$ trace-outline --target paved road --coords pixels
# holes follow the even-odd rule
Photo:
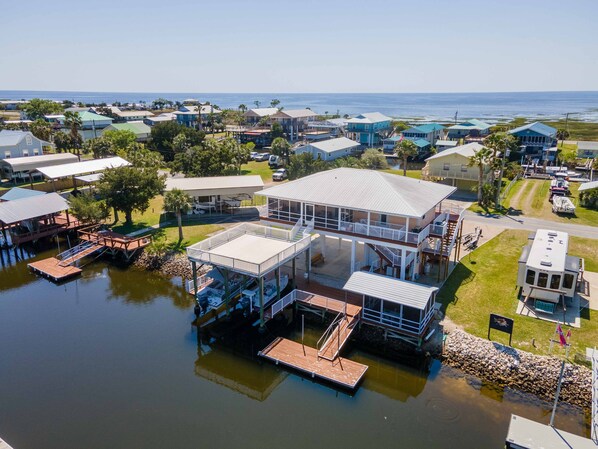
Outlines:
[[[598,227],[579,225],[559,222],[530,217],[518,216],[488,215],[483,215],[466,210],[464,219],[472,222],[490,225],[500,227],[507,229],[518,229],[534,231],[538,229],[548,229],[565,232],[575,236],[594,239],[598,239]]]

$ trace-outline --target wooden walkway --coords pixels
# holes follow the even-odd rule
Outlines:
[[[317,349],[286,339],[279,337],[258,354],[259,355],[278,364],[282,364],[286,366],[297,370],[314,378],[317,378],[334,383],[345,388],[355,389],[367,370],[368,366],[346,359],[338,357],[333,361],[326,360],[319,357]]]
[[[62,266],[60,260],[53,257],[34,262],[28,264],[28,267],[33,271],[56,282],[59,282],[80,274],[83,271],[79,268],[71,266]]]
[[[325,359],[332,361],[337,357],[340,351],[348,340],[356,325],[359,320],[359,314],[351,317],[344,316],[340,322],[335,328],[319,350],[318,355]]]
[[[299,299],[295,300],[300,304],[307,305],[311,307],[326,311],[338,313],[345,312],[347,316],[351,318],[360,315],[362,307],[357,305],[351,304],[341,300],[330,298],[316,294],[312,294],[311,296],[305,299]]]

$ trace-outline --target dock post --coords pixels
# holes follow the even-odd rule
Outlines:
[[[224,278],[225,295],[226,315],[228,319],[230,313],[229,308],[230,293],[229,282],[229,273],[227,269],[223,270]]]
[[[259,330],[261,334],[262,333],[265,332],[264,317],[264,286],[263,277],[259,277],[259,287],[260,309],[260,326]]]
[[[277,300],[280,300],[280,268],[277,268],[276,270],[275,268],[276,286],[277,296]]]
[[[296,286],[296,258],[293,258],[292,261],[292,285],[291,283],[292,288],[295,288]]]
[[[192,269],[193,285],[194,291],[193,293],[195,298],[197,298],[197,292],[198,288],[197,283],[197,269],[196,262],[194,261],[192,261]]]
[[[309,277],[311,261],[311,251],[309,247],[308,248],[306,252],[305,263],[305,277],[307,282],[309,282]]]

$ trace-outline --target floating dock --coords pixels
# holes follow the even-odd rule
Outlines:
[[[67,266],[61,265],[62,261],[56,258],[53,257],[30,263],[27,265],[32,271],[52,280],[55,282],[60,282],[78,275],[83,271],[81,269],[73,266]]]
[[[595,449],[596,445],[589,439],[560,430],[554,427],[533,421],[516,415],[512,415],[506,440],[506,449],[513,449]]]
[[[334,361],[330,361],[318,356],[318,350],[284,338],[279,337],[263,350],[259,352],[259,355],[274,362],[297,370],[312,377],[328,381],[348,389],[355,389],[363,377],[369,366],[346,359],[337,356]]]

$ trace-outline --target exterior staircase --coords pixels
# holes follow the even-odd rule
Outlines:
[[[390,266],[395,267],[400,267],[401,263],[401,258],[400,251],[392,248],[381,245],[377,245],[368,243],[367,245],[381,258],[387,262]]]
[[[56,258],[61,261],[57,264],[62,267],[66,267],[71,265],[83,258],[94,253],[99,250],[105,248],[102,246],[89,241],[85,241],[72,248],[59,254]]]

